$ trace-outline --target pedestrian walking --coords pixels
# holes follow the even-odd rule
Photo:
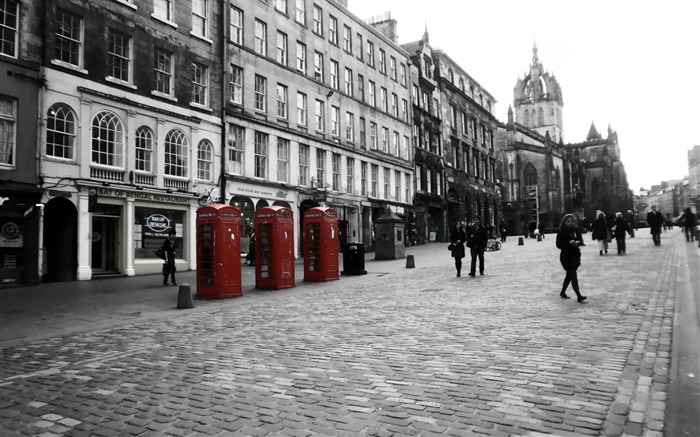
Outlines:
[[[176,267],[175,262],[175,255],[176,245],[175,238],[176,234],[175,230],[170,230],[166,239],[161,247],[164,252],[166,257],[162,272],[163,276],[163,285],[168,285],[167,279],[169,275],[171,279],[171,285],[178,285],[175,278]]]
[[[248,252],[246,256],[246,264],[250,266],[255,266],[255,247],[256,241],[255,243],[256,237],[255,233],[254,231],[250,237]]]
[[[697,220],[696,216],[692,211],[690,207],[687,207],[684,212],[679,221],[684,229],[687,242],[693,242],[695,237],[695,233],[697,224]]]
[[[475,277],[477,258],[479,262],[479,269],[480,275],[484,275],[484,254],[488,241],[488,233],[485,227],[482,226],[479,218],[475,218],[473,223],[467,233],[467,244],[470,249],[471,259],[471,266],[469,276]]]
[[[507,228],[505,224],[506,223],[501,222],[500,227],[499,225],[499,230],[501,238],[501,242],[506,242],[507,232]]]
[[[650,230],[653,240],[655,246],[661,246],[661,237],[662,228],[665,222],[664,218],[661,212],[657,211],[657,206],[652,204],[652,211],[647,214],[647,221],[650,227]]]
[[[614,227],[614,235],[616,240],[617,248],[618,255],[626,255],[626,235],[628,234],[632,237],[631,229],[628,222],[626,218],[624,218],[621,212],[617,212]]]
[[[632,210],[628,210],[627,213],[627,220],[630,230],[630,238],[635,238],[635,231],[637,226],[634,214]]]
[[[580,232],[577,228],[574,218],[572,214],[566,214],[563,218],[558,230],[556,241],[556,246],[561,250],[560,255],[560,262],[566,273],[560,294],[560,297],[567,299],[570,297],[566,294],[567,289],[570,283],[577,296],[578,302],[583,302],[588,298],[580,294],[577,274],[577,270],[581,264],[581,254],[580,247],[585,245]]]
[[[461,277],[462,260],[465,256],[465,247],[464,245],[467,240],[467,236],[466,233],[462,227],[461,223],[457,222],[453,231],[451,235],[451,255],[455,260],[455,265],[457,273],[456,276]]]
[[[604,213],[600,212],[597,218],[592,225],[592,239],[597,241],[600,255],[602,256],[608,252],[608,234],[609,232],[607,222]]]
[[[543,222],[540,222],[538,226],[539,234],[540,234],[542,239],[546,238],[545,237],[545,226]]]

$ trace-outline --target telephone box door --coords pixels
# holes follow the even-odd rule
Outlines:
[[[339,237],[337,211],[326,207],[315,207],[306,211],[304,215],[304,281],[320,282],[339,279],[338,258],[338,243]]]
[[[256,211],[255,220],[255,230],[256,234],[255,245],[256,288],[267,289],[281,289],[295,286],[295,270],[293,217],[291,209],[279,206],[267,206]]]
[[[197,212],[196,234],[197,242],[197,297],[213,299],[236,297],[242,295],[240,248],[240,211],[228,205],[214,204],[200,208]]]

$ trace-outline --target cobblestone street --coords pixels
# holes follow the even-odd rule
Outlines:
[[[578,278],[587,303],[558,297],[563,277],[553,234],[520,247],[512,236],[501,251],[486,254],[486,276],[457,278],[445,244],[435,243],[415,256],[416,268],[349,277],[328,283],[306,283],[288,290],[257,292],[257,297],[228,300],[193,311],[183,310],[170,317],[2,348],[0,379],[1,435],[79,436],[306,435],[389,436],[397,435],[662,436],[669,378],[676,281],[685,251],[680,231],[663,233],[663,246],[654,248],[647,230],[640,230],[637,238],[627,240],[628,256],[617,256],[613,242],[608,256],[600,256],[588,233]]]

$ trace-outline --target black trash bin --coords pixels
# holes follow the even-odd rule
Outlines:
[[[343,245],[343,268],[342,275],[363,275],[367,273],[365,269],[365,258],[364,243],[347,243]]]

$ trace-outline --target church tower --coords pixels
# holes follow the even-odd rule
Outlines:
[[[564,136],[562,114],[563,100],[561,90],[556,78],[545,71],[538,57],[536,44],[533,48],[533,57],[529,72],[523,79],[519,78],[514,89],[514,99],[516,122],[535,131],[544,136],[548,133],[554,143],[564,142]]]

